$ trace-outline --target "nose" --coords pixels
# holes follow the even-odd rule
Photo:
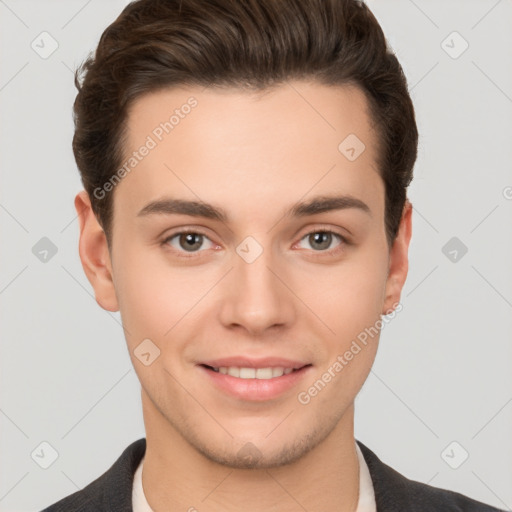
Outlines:
[[[263,335],[267,331],[277,328],[289,327],[294,321],[296,317],[296,306],[287,273],[283,266],[278,264],[270,249],[264,249],[257,259],[251,262],[246,261],[236,253],[233,256],[233,268],[226,280],[219,313],[222,324],[226,327],[243,329],[252,335]]]

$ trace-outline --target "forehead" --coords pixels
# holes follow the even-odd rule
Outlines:
[[[226,88],[168,88],[139,97],[131,106],[127,120],[126,163],[130,157],[133,165],[116,188],[116,201],[121,207],[139,211],[148,201],[166,195],[221,204],[231,201],[238,211],[254,209],[254,205],[293,203],[303,196],[333,192],[349,193],[383,211],[383,184],[376,168],[377,135],[373,130],[365,96],[359,88],[344,86],[327,86],[313,82],[295,81],[258,93]],[[133,152],[139,153],[135,162]],[[151,149],[141,151],[144,146]]]

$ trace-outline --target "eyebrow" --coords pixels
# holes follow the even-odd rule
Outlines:
[[[226,223],[230,218],[223,209],[204,202],[178,199],[172,198],[163,198],[163,199],[152,201],[143,207],[137,214],[138,217],[143,217],[155,214],[164,214],[169,215],[176,214],[180,214],[216,220]],[[369,206],[361,200],[349,195],[339,195],[337,196],[318,196],[306,202],[299,202],[294,205],[286,212],[285,216],[298,217],[304,217],[335,210],[356,209],[372,216]]]

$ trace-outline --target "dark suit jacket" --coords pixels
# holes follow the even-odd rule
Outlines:
[[[408,479],[384,463],[368,448],[359,441],[357,441],[367,463],[373,483],[378,512],[504,512],[455,492],[434,487]],[[133,512],[131,499],[134,474],[145,452],[147,439],[141,438],[127,447],[115,463],[102,475],[81,490],[64,498],[41,512]]]

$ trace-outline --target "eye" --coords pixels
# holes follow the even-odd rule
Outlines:
[[[340,235],[332,231],[322,230],[311,232],[303,237],[299,243],[299,247],[303,241],[306,241],[314,251],[319,251],[323,252],[331,248],[333,242],[336,238],[340,243],[337,245],[342,245],[342,243],[346,243],[346,239]]]
[[[189,231],[181,231],[183,232],[176,233],[163,240],[162,245],[169,245],[174,249],[181,252],[185,251],[190,253],[199,252],[205,241],[208,241],[207,247],[202,247],[208,249],[214,246],[213,242],[205,235],[197,232]]]

